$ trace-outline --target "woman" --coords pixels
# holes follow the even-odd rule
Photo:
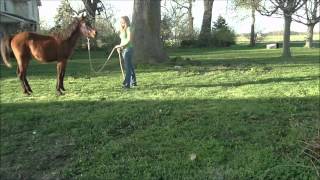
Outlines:
[[[122,54],[124,61],[125,67],[125,71],[126,73],[125,78],[123,82],[123,88],[128,89],[132,86],[137,86],[136,78],[134,69],[132,61],[133,53],[132,31],[132,30],[130,26],[130,21],[127,15],[120,18],[120,36],[121,42],[120,44],[115,46],[119,54],[120,53],[122,49]]]

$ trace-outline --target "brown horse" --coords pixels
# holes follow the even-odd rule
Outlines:
[[[77,41],[82,34],[88,38],[94,38],[96,35],[96,30],[90,27],[86,22],[86,17],[82,16],[81,18],[75,18],[75,20],[66,30],[51,36],[42,35],[30,32],[22,32],[10,37],[4,37],[1,42],[1,55],[4,62],[6,66],[11,67],[11,65],[8,61],[10,52],[11,49],[17,61],[17,74],[19,79],[20,79],[24,94],[30,95],[32,91],[26,77],[27,72],[27,68],[31,57],[42,63],[46,63],[50,62],[57,61],[57,80],[56,89],[58,95],[62,95],[62,91],[66,91],[65,90],[63,82],[67,61],[72,54]]]

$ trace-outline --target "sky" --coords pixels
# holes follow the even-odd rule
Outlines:
[[[236,33],[249,33],[251,23],[250,12],[245,10],[241,10],[237,12],[231,10],[230,0],[215,0],[213,6],[212,21],[216,20],[219,15],[223,16],[228,24],[230,26],[234,29]],[[270,17],[262,16],[256,12],[256,31],[264,33],[269,32],[275,31],[279,31],[283,30],[283,18],[275,17]],[[54,24],[54,17],[60,4],[60,0],[41,0],[42,4],[39,8],[40,17],[40,21],[45,22],[48,26],[52,27]],[[114,10],[116,19],[120,19],[118,18],[125,15],[132,17],[133,5],[133,0],[107,0],[106,2],[112,6]],[[203,11],[203,0],[196,0],[193,7],[194,25],[195,29],[200,29],[202,21]],[[294,22],[292,22],[291,29],[292,31],[303,32],[307,32],[307,26]],[[84,6],[81,0],[69,0],[69,1],[74,9],[79,9]],[[319,24],[314,28],[315,32],[319,32]]]

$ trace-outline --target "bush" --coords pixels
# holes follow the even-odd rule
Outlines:
[[[211,43],[213,46],[222,47],[228,47],[235,44],[235,36],[236,38],[234,31],[229,29],[230,28],[221,28],[223,29],[219,29],[212,31]]]
[[[235,40],[236,36],[234,31],[229,27],[225,20],[222,16],[219,16],[216,22],[214,22],[214,25],[212,29],[210,41],[210,44],[214,46],[221,47],[228,47],[235,44]]]
[[[106,49],[112,49],[115,45],[120,44],[120,40],[121,41],[118,34],[114,33],[110,34],[109,34],[102,36],[100,36],[99,41],[100,39],[100,43],[98,45],[99,48]]]
[[[167,40],[163,42],[163,46],[167,48],[173,48],[181,46],[180,45],[180,41],[174,40]]]
[[[180,46],[180,47],[185,48],[195,47],[197,44],[197,40],[191,39],[189,40],[182,40]]]
[[[216,22],[213,22],[214,25],[210,34],[204,35],[204,37],[199,37],[199,39],[197,42],[197,46],[200,47],[228,47],[235,44],[235,41],[236,37],[235,33],[227,24],[225,20],[222,16],[219,16]]]

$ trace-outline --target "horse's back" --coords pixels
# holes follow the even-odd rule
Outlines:
[[[14,38],[23,39],[25,40],[30,39],[52,39],[52,36],[44,35],[33,32],[23,31],[25,32],[16,33],[18,34],[14,35]]]
[[[22,32],[17,34],[12,38],[11,45],[13,49],[16,49],[16,51],[21,51],[18,53],[22,53],[26,56],[31,56],[31,55],[37,60],[40,62],[49,62],[57,60],[57,43],[55,39],[51,36],[43,35],[31,32]]]

